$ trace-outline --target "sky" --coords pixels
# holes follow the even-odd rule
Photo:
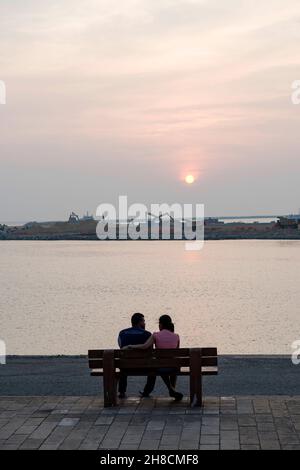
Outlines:
[[[283,214],[297,211],[300,206],[300,138],[300,107],[291,102],[292,83],[300,77],[300,1],[294,0],[138,0],[2,0],[0,4],[0,78],[6,85],[6,104],[0,106],[0,221],[65,220],[71,211],[81,214],[87,210],[94,212],[101,202],[116,204],[119,195],[127,195],[129,203],[203,203],[206,215],[238,215]],[[195,184],[187,185],[183,180],[188,173],[195,176]]]

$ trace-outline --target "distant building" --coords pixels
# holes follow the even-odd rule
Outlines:
[[[0,231],[5,232],[8,230],[8,226],[5,224],[0,224]]]
[[[94,219],[93,215],[90,215],[88,212],[88,210],[84,216],[83,214],[83,217],[79,220],[86,221],[93,221]]]
[[[79,221],[79,216],[73,212],[70,213],[72,214],[70,214],[68,222],[71,223],[78,223]]]
[[[90,215],[87,210],[86,214],[84,214],[82,218],[79,218],[79,217],[76,213],[72,212],[71,213],[68,220],[69,223],[78,223],[83,221],[84,222],[89,221],[93,221],[94,219],[93,215]]]
[[[278,224],[281,228],[295,228],[295,229],[299,228],[300,224],[300,214],[291,214],[287,216],[283,216],[279,217]]]
[[[300,213],[298,214],[291,214],[287,216],[287,219],[290,220],[298,221],[299,223],[300,219]]]
[[[204,223],[204,225],[217,225],[224,224],[224,221],[220,221],[218,218],[208,217],[209,218],[205,218]]]

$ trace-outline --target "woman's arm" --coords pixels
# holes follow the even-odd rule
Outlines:
[[[132,345],[130,345],[126,348],[131,349],[147,349],[153,346],[154,341],[153,336],[152,334],[144,344]]]

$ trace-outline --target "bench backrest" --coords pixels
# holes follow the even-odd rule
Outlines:
[[[114,359],[114,368],[141,368],[174,367],[189,367],[191,362],[191,355],[195,358],[195,354],[202,367],[216,367],[218,362],[217,353],[217,348],[210,347],[206,348],[190,348],[168,349],[148,349],[144,350],[140,349],[126,350],[88,350],[89,367],[92,369],[102,369],[104,364],[107,359]]]

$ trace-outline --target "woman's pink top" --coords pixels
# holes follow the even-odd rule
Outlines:
[[[153,333],[154,343],[156,348],[163,349],[173,349],[178,348],[180,344],[180,340],[179,335],[165,329],[161,330],[161,331]]]

